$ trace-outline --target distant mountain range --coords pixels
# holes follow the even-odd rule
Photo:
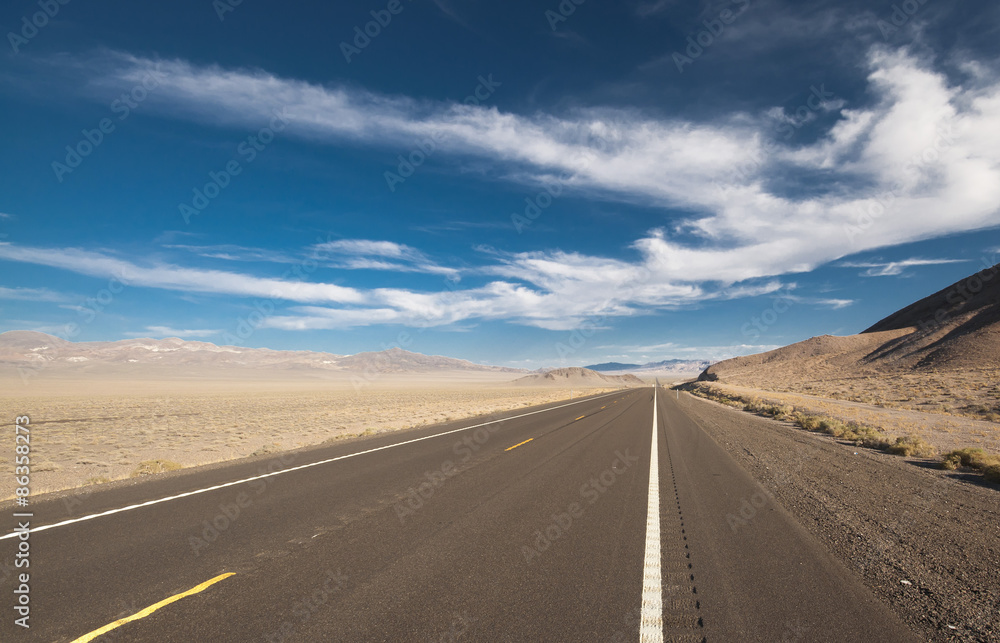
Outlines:
[[[107,342],[72,342],[43,333],[31,331],[10,331],[0,334],[0,366],[38,367],[44,365],[45,369],[70,370],[82,373],[105,366],[115,366],[118,373],[129,367],[158,366],[192,367],[197,368],[338,371],[348,373],[413,373],[466,371],[470,372],[525,373],[527,370],[477,364],[469,361],[439,356],[430,356],[395,348],[377,352],[366,352],[347,356],[311,351],[289,351],[216,345],[208,342],[189,341],[178,338],[154,339],[135,339]]]
[[[598,372],[609,373],[632,372],[651,372],[685,374],[700,373],[710,366],[711,362],[704,360],[688,360],[673,359],[643,364],[632,364],[612,362],[586,366],[584,368]]]
[[[516,380],[512,384],[519,386],[575,386],[581,388],[594,387],[647,386],[642,380],[632,374],[618,375],[620,376],[607,375],[585,368],[572,367],[551,370],[543,373],[534,373]]]

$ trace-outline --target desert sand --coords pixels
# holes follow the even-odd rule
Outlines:
[[[333,379],[312,379],[228,373],[228,377],[193,379],[102,378],[74,379],[49,377],[23,382],[15,377],[0,379],[0,404],[5,416],[28,415],[31,419],[32,492],[36,494],[127,478],[134,474],[142,463],[161,459],[185,468],[379,433],[502,412],[572,397],[569,387],[514,387],[509,373],[464,372],[411,375],[383,374],[375,378],[344,377]],[[0,481],[0,500],[13,496],[13,476]],[[606,389],[575,387],[576,397]],[[11,467],[13,455],[0,455],[0,466]]]

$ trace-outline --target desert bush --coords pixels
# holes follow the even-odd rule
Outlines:
[[[808,415],[801,413],[797,413],[795,417],[795,422],[801,427],[809,431],[816,431],[820,430],[821,422],[822,418],[814,415]]]
[[[136,477],[154,474],[181,469],[182,465],[173,461],[157,459],[153,460],[143,461],[131,472],[130,477]]]
[[[272,454],[281,452],[281,446],[277,443],[273,443],[275,444],[264,445],[251,453],[251,457]]]
[[[952,451],[945,455],[940,465],[944,470],[954,470],[960,467],[966,467],[980,471],[987,481],[1000,483],[1000,456],[991,454],[980,448],[965,448]]]
[[[891,453],[908,457],[932,457],[936,454],[936,450],[932,445],[922,438],[914,435],[897,438],[895,442],[887,446],[887,450]]]
[[[981,448],[966,448],[952,451],[945,455],[945,459],[954,462],[958,466],[963,466],[973,468],[984,468],[989,465],[996,464],[1000,464],[1000,458],[991,455]]]

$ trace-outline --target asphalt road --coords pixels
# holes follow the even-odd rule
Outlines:
[[[14,626],[14,581],[8,573],[0,587],[7,603],[0,629],[1,641],[75,641],[124,617],[143,615],[91,639],[101,641],[640,641],[640,620],[644,641],[909,641],[918,639],[681,410],[670,391],[659,390],[654,431],[654,389],[648,388],[511,413],[525,416],[467,429],[469,421],[396,433],[258,460],[176,474],[75,497],[37,498],[31,527],[56,526],[31,533],[30,630]],[[658,516],[648,524],[652,435],[656,435]],[[0,539],[0,559],[12,560],[19,539]],[[1,514],[6,534],[14,528],[9,507]],[[647,610],[663,610],[658,623]]]

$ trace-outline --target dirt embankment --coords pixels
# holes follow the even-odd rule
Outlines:
[[[996,579],[1000,563],[1000,486],[976,483],[977,476],[928,468],[917,461],[854,447],[777,421],[761,418],[689,395],[681,395],[682,404],[691,416],[811,532],[919,633],[932,641],[1000,641],[1000,582]]]

